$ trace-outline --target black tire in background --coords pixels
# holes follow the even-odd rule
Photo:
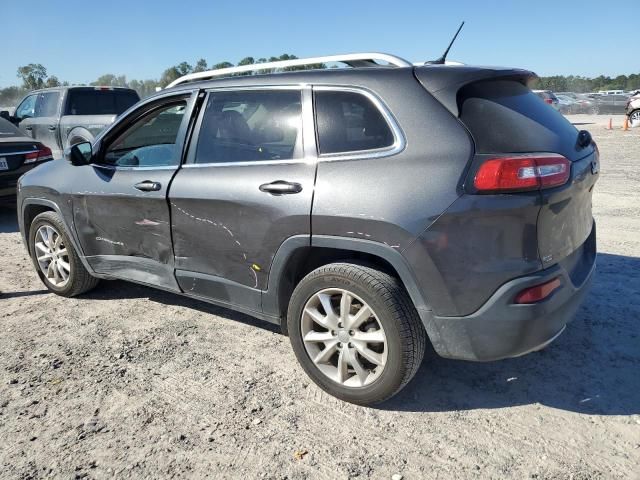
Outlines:
[[[32,222],[29,231],[29,251],[38,275],[46,287],[53,292],[64,297],[71,297],[79,295],[88,291],[96,287],[100,279],[91,276],[82,263],[70,240],[65,228],[64,224],[57,213],[51,211],[47,211],[36,216]],[[59,287],[51,283],[46,277],[42,271],[37,259],[37,253],[35,243],[36,234],[40,228],[47,225],[53,227],[60,235],[63,239],[64,245],[68,253],[68,258],[70,267],[69,280],[64,286]]]
[[[400,281],[394,277],[376,269],[349,263],[333,263],[321,267],[311,272],[298,283],[290,300],[287,318],[289,335],[296,357],[307,374],[318,386],[333,396],[352,403],[363,405],[371,405],[382,402],[399,392],[414,376],[421,364],[424,354],[426,342],[426,332],[414,306]],[[370,384],[359,387],[346,387],[329,378],[312,362],[302,339],[302,316],[304,307],[312,296],[325,290],[334,288],[346,290],[359,297],[370,306],[382,327],[386,338],[387,358],[386,363],[379,377]]]

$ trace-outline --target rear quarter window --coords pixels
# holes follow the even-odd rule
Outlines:
[[[366,96],[360,93],[348,91],[316,91],[314,95],[315,111],[319,154],[337,154],[375,150],[391,147],[394,143],[394,136],[389,125],[376,105]]]
[[[520,82],[511,80],[493,80],[473,83],[461,89],[458,95],[458,104],[461,120],[471,133],[478,153],[509,153],[552,152],[559,153],[570,159],[576,155],[577,130],[569,121]]]

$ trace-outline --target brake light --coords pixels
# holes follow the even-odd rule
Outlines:
[[[552,99],[550,98],[545,98],[544,101],[546,104],[552,105],[553,103]]]
[[[530,304],[538,302],[548,297],[561,287],[561,282],[558,276],[548,282],[524,289],[515,297],[514,304]]]
[[[478,192],[508,192],[544,189],[562,185],[568,181],[570,174],[570,161],[561,155],[524,155],[510,157],[489,159],[482,164],[475,175],[474,186]]]
[[[43,145],[40,145],[38,150],[36,151],[25,154],[25,158],[23,163],[26,164],[44,161],[53,159],[52,152],[50,148]]]

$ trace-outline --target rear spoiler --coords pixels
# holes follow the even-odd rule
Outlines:
[[[458,118],[459,114],[457,100],[458,91],[465,86],[476,82],[491,79],[513,80],[528,86],[538,76],[529,70],[492,67],[454,66],[436,65],[426,65],[413,68],[417,79],[428,92],[432,95],[454,115]]]

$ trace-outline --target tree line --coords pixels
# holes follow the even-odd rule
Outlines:
[[[185,61],[164,70],[159,79],[128,79],[126,75],[104,74],[88,85],[93,86],[117,86],[133,88],[143,98],[155,92],[157,87],[163,88],[178,78],[184,75],[209,70],[232,67],[233,63],[226,61],[209,65],[205,58],[200,58],[193,65]],[[627,91],[640,89],[640,73],[629,75],[620,75],[614,78],[601,75],[594,78],[579,76],[551,76],[538,78],[531,88],[546,89],[554,91],[569,91],[579,93],[595,92],[602,90],[622,89]],[[14,106],[28,91],[47,87],[66,86],[70,83],[66,81],[60,81],[57,76],[48,74],[47,69],[41,64],[35,64],[31,63],[17,68],[17,76],[22,82],[22,86],[12,86],[0,90],[0,106]],[[295,55],[285,53],[277,57],[262,58],[246,57],[238,62],[237,66],[257,64],[275,61],[297,59]],[[327,68],[323,63],[309,66],[289,67],[284,70],[300,70],[314,68]],[[251,72],[238,75],[251,75]]]

